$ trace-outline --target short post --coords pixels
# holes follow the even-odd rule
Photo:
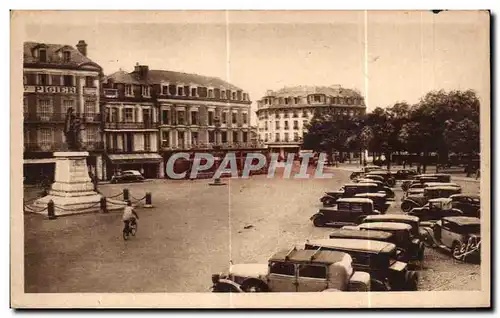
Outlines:
[[[55,213],[55,209],[53,200],[51,200],[47,203],[48,217],[51,220],[56,219]]]
[[[125,188],[123,190],[123,201],[128,201],[129,199],[129,189]]]
[[[106,197],[102,196],[100,200],[100,205],[101,211],[102,213],[106,213],[108,212],[107,207],[107,201]]]
[[[145,203],[144,207],[147,208],[151,208],[153,207],[152,202],[152,196],[151,192],[146,192],[145,199]]]

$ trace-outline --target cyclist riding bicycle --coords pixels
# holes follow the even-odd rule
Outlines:
[[[130,200],[127,201],[127,205],[124,209],[123,215],[122,219],[126,228],[129,228],[129,226],[131,222],[135,223],[137,218],[138,220],[139,218],[137,214],[133,208]]]

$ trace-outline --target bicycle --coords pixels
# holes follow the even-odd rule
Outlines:
[[[137,231],[137,222],[134,220],[133,220],[126,223],[123,230],[123,238],[124,240],[128,240],[130,236],[130,235],[135,236]]]

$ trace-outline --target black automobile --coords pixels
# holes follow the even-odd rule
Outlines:
[[[135,170],[127,170],[120,173],[113,175],[110,182],[113,183],[138,182],[143,182],[145,178],[142,175],[139,171]]]
[[[452,201],[452,207],[461,210],[465,216],[476,217],[480,218],[480,196],[475,194],[455,194],[450,196],[450,198]]]

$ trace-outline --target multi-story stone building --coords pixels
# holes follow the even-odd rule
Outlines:
[[[24,42],[24,61],[23,65],[24,97],[23,103],[24,123],[24,174],[26,182],[36,182],[42,179],[53,178],[55,163],[53,152],[67,150],[64,132],[65,115],[70,106],[85,126],[82,134],[83,148],[90,153],[87,161],[92,173],[102,179],[102,156],[103,146],[101,137],[99,103],[99,79],[102,74],[102,68],[87,57],[87,44],[83,41],[79,41],[75,48],[69,45],[28,42]]]
[[[165,164],[174,152],[183,152],[212,151],[217,144],[217,151],[243,150],[247,148],[255,148],[255,144],[250,141],[250,100],[247,92],[218,78],[163,70],[150,70],[146,65],[136,65],[134,71],[130,73],[119,71],[107,77],[103,84],[102,111],[106,113],[105,128],[105,141],[108,152],[108,170],[140,167],[148,177],[165,177]],[[158,165],[159,158],[164,158]]]
[[[308,86],[286,87],[277,91],[268,91],[264,97],[257,102],[258,129],[259,139],[265,143],[272,152],[279,152],[283,157],[289,152],[298,152],[302,143],[302,139],[306,129],[306,125],[312,118],[316,110],[325,109],[332,109],[339,114],[354,116],[365,114],[366,110],[364,99],[361,94],[351,89],[342,88],[339,84],[330,87],[318,86]]]

